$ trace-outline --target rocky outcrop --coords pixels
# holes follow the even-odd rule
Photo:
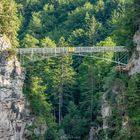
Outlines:
[[[100,130],[100,128],[94,127],[93,126],[90,128],[89,135],[89,139],[87,140],[98,140],[98,133]]]
[[[103,130],[107,129],[109,127],[108,124],[107,119],[111,114],[111,108],[107,100],[106,99],[107,94],[106,91],[103,95],[102,100],[102,107],[101,112],[103,120]]]
[[[107,136],[106,132],[109,127],[108,122],[108,118],[110,117],[111,113],[112,109],[111,111],[111,105],[110,107],[109,103],[107,99],[106,100],[108,92],[105,92],[102,97],[102,106],[101,111],[103,123],[103,126],[102,127],[105,134],[105,140],[108,140],[108,136]]]
[[[136,44],[137,48],[137,50],[140,50],[140,28],[135,34],[133,40],[134,44]]]
[[[129,133],[129,125],[128,120],[127,107],[125,103],[125,97],[124,92],[125,94],[126,88],[124,82],[122,80],[115,78],[114,78],[112,82],[112,85],[110,85],[109,89],[103,94],[102,99],[102,109],[101,107],[102,120],[103,124],[102,125],[102,129],[104,133],[104,140],[106,140],[110,139],[110,135],[108,134],[111,132],[115,132],[119,127],[120,131],[120,135],[121,134]],[[114,121],[114,117],[115,119],[116,117],[118,122],[116,122]]]
[[[25,113],[26,112],[25,107],[25,98],[22,92],[23,85],[24,79],[24,73],[22,69],[21,68],[20,64],[15,56],[10,56],[8,50],[12,48],[11,47],[10,42],[5,38],[7,37],[0,37],[0,140],[24,140],[24,132],[26,124],[26,120]]]
[[[133,54],[130,60],[130,63],[134,66],[130,69],[129,74],[130,75],[134,75],[132,74],[140,73],[140,28],[135,34],[133,40],[133,41],[136,46],[136,50]]]
[[[112,90],[115,95],[116,101],[116,106],[119,112],[119,113],[121,120],[121,131],[125,133],[125,132],[128,133],[129,133],[129,127],[128,120],[127,107],[125,103],[125,96],[124,94],[126,90],[126,88],[123,82],[124,81],[119,80],[121,79],[117,79],[114,81],[114,85],[112,89]]]

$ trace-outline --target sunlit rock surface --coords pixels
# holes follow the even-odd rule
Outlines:
[[[23,140],[24,138],[24,131],[26,123],[25,110],[25,99],[22,92],[23,85],[24,79],[24,73],[21,68],[20,64],[15,56],[9,56],[9,54],[6,50],[11,48],[10,42],[3,37],[1,35],[0,40],[0,140]]]

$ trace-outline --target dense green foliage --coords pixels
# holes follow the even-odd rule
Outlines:
[[[12,47],[16,47],[18,45],[17,38],[17,34],[18,36],[17,31],[19,30],[19,26],[20,22],[18,19],[17,10],[17,5],[14,0],[1,0],[0,3],[0,34],[4,35],[2,34],[4,34],[10,39],[11,43],[14,46]]]
[[[140,75],[138,74],[134,76],[129,80],[128,87],[126,94],[126,102],[128,106],[127,107],[128,114],[130,123],[131,135],[131,139],[138,140],[140,137],[140,110],[139,105],[140,107],[140,95],[139,97],[140,89],[139,85],[140,83]]]
[[[95,139],[104,140],[138,140],[140,137],[140,130],[139,91],[137,85],[140,76],[135,76],[128,80],[128,76],[123,74],[117,74],[114,70],[115,65],[108,61],[84,57],[72,57],[68,55],[65,56],[53,57],[41,61],[31,62],[25,66],[27,73],[24,88],[24,92],[30,104],[31,113],[37,117],[32,127],[28,128],[33,133],[34,126],[44,124],[48,127],[45,135],[43,136],[46,140],[69,139],[75,140],[76,139],[87,140],[89,137],[89,131],[93,126],[96,130],[94,135]],[[138,26],[138,15],[140,10],[140,6],[139,0],[57,0],[16,0],[17,5],[13,0],[2,0],[0,3],[0,32],[6,34],[11,40],[14,46],[16,41],[17,33],[20,19],[20,29],[18,33],[19,43],[19,47],[52,47],[91,46],[95,45],[100,46],[108,46],[125,45],[129,50],[133,50],[133,36]],[[107,118],[109,127],[105,132],[102,128],[103,124],[103,120],[101,112],[102,106],[102,98],[106,92],[108,102],[111,107],[112,111],[111,115]],[[104,57],[109,60],[113,58],[115,54],[111,53],[99,54],[97,52],[96,57]],[[125,117],[128,118],[128,130],[123,131],[122,122]],[[40,139],[34,135],[32,135],[31,139]],[[16,6],[18,9],[18,13],[16,11]],[[11,8],[6,8],[6,5]],[[16,18],[18,14],[19,19]]]

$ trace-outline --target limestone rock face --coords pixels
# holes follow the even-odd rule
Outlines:
[[[131,60],[130,61],[131,64],[133,64],[133,66],[130,70],[129,75],[134,75],[132,74],[140,73],[140,28],[135,34],[133,40],[136,46],[136,51],[132,56]]]
[[[129,75],[133,75],[137,73],[140,73],[140,53],[136,52],[137,53],[134,53],[130,62],[132,65],[133,63],[133,67],[130,69],[129,74]]]
[[[137,49],[140,49],[140,28],[135,34],[133,40],[134,44],[138,45],[137,46]]]
[[[22,91],[24,79],[24,73],[21,68],[20,64],[15,56],[9,56],[7,49],[10,49],[11,47],[10,43],[7,41],[5,41],[4,37],[0,37],[0,140],[24,140],[24,131],[26,123],[25,118],[25,111],[26,113],[25,106],[25,99],[23,94]]]
[[[108,124],[107,119],[111,114],[111,108],[107,100],[106,99],[107,94],[106,96],[107,93],[104,93],[102,99],[102,107],[101,111],[103,122],[103,128],[104,130],[108,128]]]

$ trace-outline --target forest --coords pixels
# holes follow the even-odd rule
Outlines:
[[[32,134],[29,140],[101,140],[140,140],[140,84],[140,74],[136,74],[130,77],[127,73],[116,72],[115,68],[117,64],[103,60],[95,59],[90,57],[86,57],[66,55],[62,56],[49,58],[39,61],[27,63],[24,67],[26,68],[26,75],[24,87],[24,93],[30,105],[29,106],[31,113],[36,117],[33,125],[27,128]],[[13,48],[27,48],[31,47],[38,48],[49,47],[47,48],[64,47],[76,47],[81,46],[85,47],[90,46],[125,46],[129,51],[129,55],[130,57],[135,50],[135,44],[133,44],[133,37],[135,33],[139,28],[140,0],[0,0],[0,34],[5,34],[10,40]],[[45,134],[35,135],[33,131],[36,125],[43,125],[47,127]],[[113,53],[97,53],[95,56],[113,59],[114,55]],[[111,111],[107,117],[103,117],[103,109],[104,105],[107,105]],[[123,127],[122,122],[126,122],[127,126]],[[127,63],[126,58],[123,63]],[[92,139],[90,137],[92,135]]]

